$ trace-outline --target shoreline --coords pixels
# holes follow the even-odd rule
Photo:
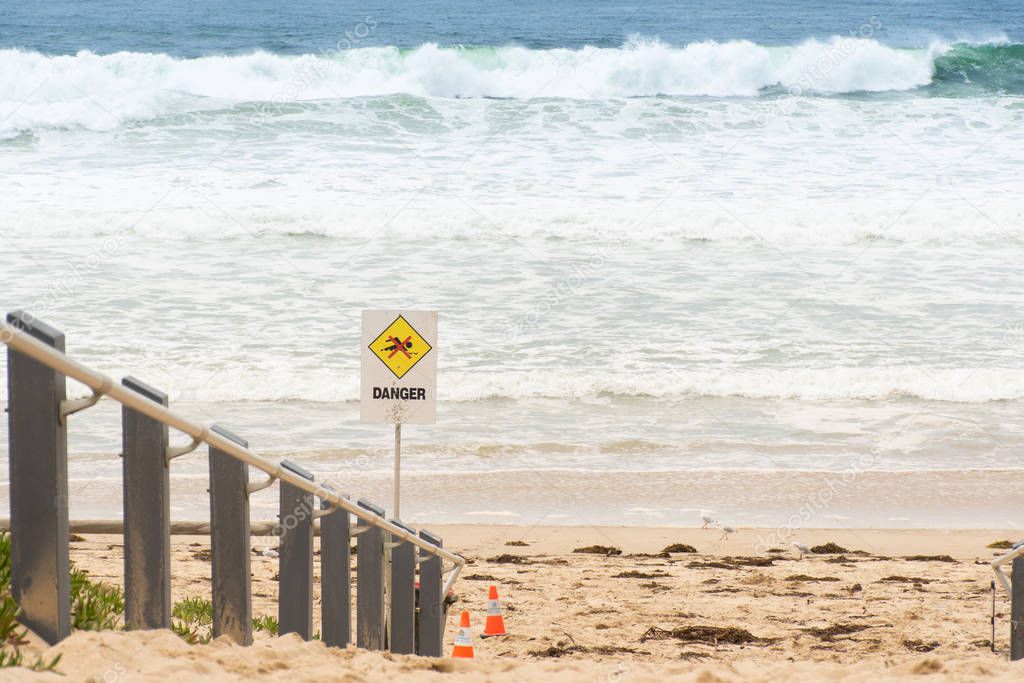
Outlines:
[[[863,472],[713,471],[638,472],[610,475],[604,472],[529,470],[496,473],[444,471],[423,472],[411,467],[403,470],[403,518],[411,525],[466,524],[662,527],[683,527],[699,525],[699,511],[707,510],[724,523],[738,527],[769,528],[792,526],[803,528],[980,529],[993,528],[1024,529],[1012,511],[1024,509],[1024,470],[996,470],[896,472]],[[109,479],[71,480],[69,496],[72,517],[85,520],[116,519],[121,512],[121,485],[119,473]],[[306,458],[288,456],[342,491],[358,491],[358,497],[373,501],[392,501],[392,472],[331,468]],[[204,522],[209,510],[204,473],[171,477],[172,517],[189,522]],[[279,501],[273,492],[256,492],[251,498],[252,519],[260,522],[277,519]],[[6,505],[10,488],[0,484],[0,510]]]

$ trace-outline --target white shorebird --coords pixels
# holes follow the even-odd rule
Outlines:
[[[728,535],[736,532],[736,530],[733,526],[726,525],[721,526],[722,535],[720,540],[728,540]]]
[[[701,528],[707,528],[717,526],[718,522],[711,517],[707,512],[702,511],[700,516],[703,523]]]
[[[794,541],[790,544],[800,553],[800,559],[802,560],[804,556],[811,553],[810,549],[807,545]]]

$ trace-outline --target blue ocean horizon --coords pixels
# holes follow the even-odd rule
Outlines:
[[[849,35],[875,20],[880,25],[875,38],[892,47],[925,47],[937,40],[985,41],[999,35],[1014,43],[1024,42],[1024,16],[1013,0],[996,0],[980,3],[958,0],[824,3],[817,0],[780,0],[760,7],[736,0],[679,3],[673,0],[634,2],[588,0],[505,2],[465,0],[442,0],[425,4],[320,0],[292,4],[271,0],[244,0],[228,3],[209,0],[177,5],[148,0],[101,0],[88,3],[60,0],[44,4],[18,3],[7,6],[0,29],[0,48],[16,48],[50,55],[73,54],[85,49],[102,55],[121,51],[164,53],[178,58],[244,54],[257,50],[286,55],[314,54],[346,40],[367,47],[393,46],[410,49],[429,42],[445,46],[519,46],[531,49],[598,47],[618,48],[635,36],[654,38],[674,47],[702,41],[746,40],[768,46],[793,45],[807,39]],[[356,27],[371,19],[375,29],[358,37]]]

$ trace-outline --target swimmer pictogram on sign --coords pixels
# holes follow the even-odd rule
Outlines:
[[[370,351],[387,367],[396,378],[401,379],[421,360],[431,351],[431,345],[412,326],[403,316],[399,315],[369,346]]]

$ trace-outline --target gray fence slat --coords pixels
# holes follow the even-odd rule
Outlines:
[[[170,516],[169,473],[166,456],[169,443],[168,426],[122,405],[124,537],[125,625],[130,629],[159,629],[171,627]],[[168,395],[132,377],[122,379],[123,385],[164,406],[168,406]]]
[[[361,518],[357,524],[361,527],[368,527],[357,536],[357,646],[368,650],[382,650],[385,646],[384,580],[384,531],[379,527],[370,525]],[[360,499],[357,504],[379,516],[384,517],[384,509],[374,504]]]
[[[210,518],[212,573],[213,637],[228,635],[239,644],[248,645],[252,642],[251,576],[250,569],[250,519],[248,493],[248,468],[246,464],[211,446],[209,450],[210,496],[211,511]],[[248,447],[248,443],[224,428],[214,425],[212,430],[244,447]]]
[[[324,643],[329,646],[345,648],[351,641],[351,600],[350,515],[348,511],[343,509],[336,509],[320,518],[322,617],[321,636]],[[327,510],[332,508],[329,504],[323,503],[322,508]],[[331,488],[325,484],[325,488]]]
[[[390,637],[389,648],[391,652],[402,654],[415,654],[416,606],[415,580],[416,562],[416,546],[407,541],[402,541],[392,549],[391,566]],[[390,520],[395,524],[414,534],[415,530],[396,520]]]
[[[417,622],[418,629],[417,654],[429,657],[438,657],[442,656],[445,621],[446,616],[444,607],[442,561],[440,557],[432,555],[420,548],[420,582]],[[443,547],[442,539],[426,530],[421,530],[419,534],[420,538],[439,547]]]
[[[1011,661],[1024,659],[1024,556],[1013,559],[1011,571],[1012,590],[1011,601],[1011,652],[1010,657]]]
[[[66,378],[38,361],[8,348],[9,492],[10,504],[12,595],[23,611],[19,620],[49,643],[53,644],[70,635],[70,586],[66,427],[59,418],[61,402],[66,399]],[[65,336],[60,332],[20,310],[7,314],[7,322],[60,352],[65,352]]]
[[[280,484],[280,504],[279,527],[280,531],[279,558],[279,598],[278,613],[279,635],[296,632],[305,640],[312,639],[313,563],[313,496],[283,481]],[[295,463],[284,461],[282,466],[313,482],[313,475]]]

